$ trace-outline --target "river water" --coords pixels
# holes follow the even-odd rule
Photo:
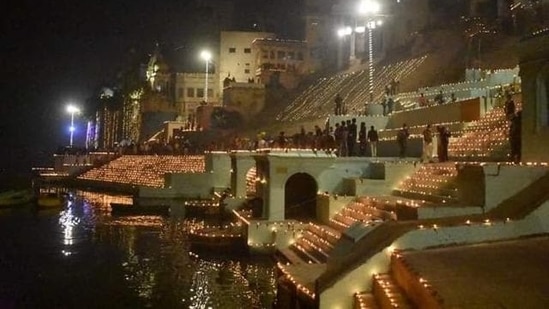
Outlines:
[[[216,253],[192,252],[187,239],[187,231],[197,224],[197,220],[172,217],[144,216],[114,217],[110,215],[109,202],[128,202],[130,197],[79,191],[75,191],[73,201],[67,202],[62,210],[37,210],[33,207],[22,207],[18,209],[0,210],[0,308],[266,308],[270,308],[275,296],[275,272],[274,263],[269,257],[243,256]]]

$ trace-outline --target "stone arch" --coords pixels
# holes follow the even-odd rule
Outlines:
[[[284,205],[285,219],[294,219],[303,221],[306,220],[313,220],[317,218],[316,207],[316,199],[318,188],[316,180],[310,175],[306,173],[298,173],[294,174],[286,180],[285,187]]]

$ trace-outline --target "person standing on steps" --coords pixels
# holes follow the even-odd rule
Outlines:
[[[431,124],[428,124],[422,133],[423,137],[423,147],[422,162],[425,163],[432,163],[433,147],[433,137],[431,129]]]
[[[373,125],[370,128],[370,129],[367,134],[367,138],[369,143],[370,143],[371,157],[377,157],[377,145],[379,138],[378,139],[378,134]]]
[[[511,94],[507,92],[506,96],[505,107],[504,107],[506,118],[508,121],[512,121],[513,117],[515,116],[516,108],[514,101]]]
[[[358,136],[359,146],[359,151],[358,156],[362,157],[366,155],[367,134],[367,131],[365,122],[361,122],[360,125]]]
[[[343,101],[339,93],[338,93],[335,98],[334,103],[335,101],[335,115],[342,115],[343,111]]]
[[[349,131],[348,135],[348,139],[347,141],[348,145],[347,147],[349,156],[355,156],[355,146],[357,139],[357,129],[356,118],[352,118],[352,120],[351,121],[347,121],[348,131]]]
[[[397,136],[397,142],[399,149],[399,157],[401,158],[406,158],[407,142],[410,134],[409,133],[406,123],[404,123],[401,129],[398,131]]]
[[[437,129],[439,137],[438,150],[439,163],[440,162],[444,162],[448,161],[448,151],[449,139],[451,135],[451,134],[448,129],[444,126],[438,126]]]

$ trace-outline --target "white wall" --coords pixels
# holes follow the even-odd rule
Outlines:
[[[523,166],[504,165],[494,164],[487,164],[484,166],[485,182],[486,184],[485,209],[489,210],[497,206],[505,200],[513,196],[525,188],[548,172],[548,167],[538,166],[527,167]]]
[[[223,89],[223,81],[230,73],[230,78],[235,77],[236,82],[247,82],[248,78],[255,78],[255,70],[256,72],[255,62],[256,56],[253,50],[249,53],[244,53],[244,49],[248,48],[252,49],[252,43],[255,38],[272,38],[276,36],[272,33],[262,32],[224,31],[221,31],[220,38],[220,46],[218,66],[216,72],[218,72],[219,82],[219,89]],[[235,52],[230,54],[229,50],[231,48],[235,48]],[[247,68],[250,73],[244,73]]]
[[[549,230],[549,201],[547,201],[521,221],[482,222],[465,222],[461,225],[448,227],[420,226],[397,239],[388,247],[375,255],[360,266],[338,279],[336,284],[322,292],[320,296],[320,308],[352,308],[354,302],[353,293],[372,290],[372,274],[389,272],[390,262],[390,256],[393,250],[421,250],[433,247],[455,245],[463,245],[520,238],[529,235],[546,234]]]

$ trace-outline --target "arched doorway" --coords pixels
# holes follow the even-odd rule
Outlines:
[[[318,187],[314,178],[308,174],[304,173],[298,173],[293,175],[286,181],[285,188],[285,219],[308,220],[312,220],[316,219],[316,199]]]

